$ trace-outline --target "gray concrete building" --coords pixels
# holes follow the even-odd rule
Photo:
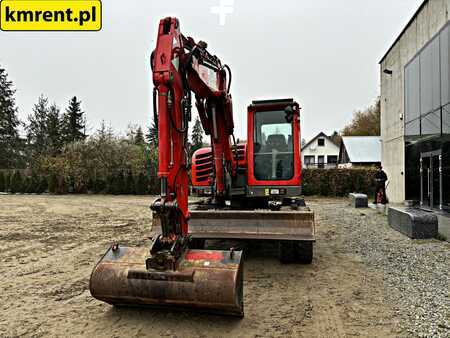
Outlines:
[[[381,90],[381,124],[382,164],[389,178],[387,194],[391,202],[400,203],[406,200],[414,200],[420,203],[422,207],[441,211],[450,210],[450,27],[449,20],[450,0],[425,0],[380,62]]]

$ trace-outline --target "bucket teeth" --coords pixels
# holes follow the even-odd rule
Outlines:
[[[145,262],[149,255],[148,248],[139,248],[122,247],[114,251],[109,249],[93,270],[90,281],[90,291],[93,297],[113,305],[131,305],[157,307],[164,307],[175,310],[195,309],[199,311],[237,316],[243,316],[243,279],[242,252],[219,251],[199,250],[187,250],[176,271],[162,271],[146,269]]]

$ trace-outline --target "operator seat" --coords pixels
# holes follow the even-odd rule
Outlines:
[[[266,146],[267,152],[272,152],[274,149],[280,152],[284,152],[288,151],[288,148],[285,136],[282,134],[273,134],[268,136]]]
[[[261,170],[265,172],[267,179],[280,179],[283,175],[285,165],[283,159],[285,155],[279,153],[286,153],[288,150],[288,146],[286,141],[286,137],[282,134],[273,134],[268,136],[265,150],[266,156],[266,160],[264,166]]]

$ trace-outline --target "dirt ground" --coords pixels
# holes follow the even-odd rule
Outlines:
[[[316,211],[317,239],[314,262],[309,266],[293,265],[289,266],[281,265],[275,257],[275,246],[265,245],[249,246],[245,263],[245,319],[239,319],[200,314],[161,312],[145,309],[123,308],[117,309],[91,298],[88,288],[89,276],[94,265],[113,241],[129,245],[147,245],[150,221],[150,197],[75,196],[50,196],[2,195],[0,199],[0,262],[1,266],[0,287],[0,337],[24,336],[28,337],[55,336],[123,337],[146,336],[183,337],[269,337],[274,336],[291,337],[337,337],[358,336],[385,337],[402,335],[391,306],[384,301],[386,292],[381,275],[366,267],[359,255],[342,246],[347,234],[326,215],[329,208],[346,207],[346,201],[334,199],[315,199],[306,202]],[[376,213],[368,209],[366,213]]]

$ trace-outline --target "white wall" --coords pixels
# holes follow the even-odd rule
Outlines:
[[[381,87],[381,128],[382,150],[382,165],[388,176],[390,183],[387,190],[387,194],[391,202],[400,203],[405,200],[405,155],[404,122],[401,118],[404,114],[404,67],[417,53],[449,20],[450,0],[430,0],[424,7],[394,47],[380,65]],[[392,75],[384,74],[385,68],[393,71]]]
[[[315,158],[314,163],[318,164],[318,156],[324,155],[325,159],[325,163],[327,163],[327,156],[339,156],[339,147],[332,142],[328,138],[322,137],[318,137],[320,138],[324,138],[325,142],[325,146],[318,146],[318,138],[316,138],[307,147],[302,150],[302,163],[305,164],[305,156],[314,156]]]

